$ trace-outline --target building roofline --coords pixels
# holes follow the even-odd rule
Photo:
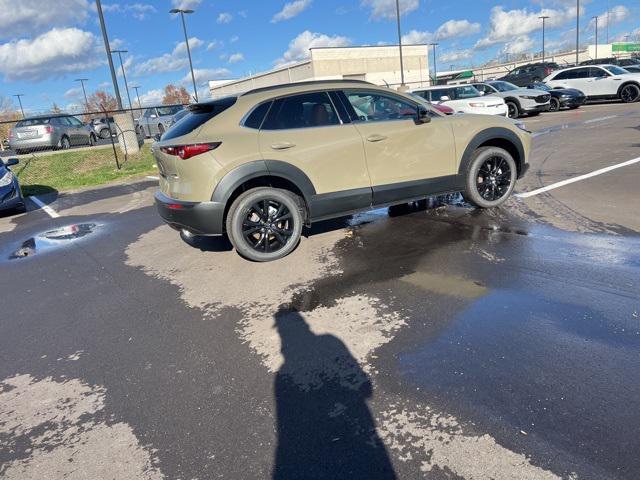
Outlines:
[[[320,50],[343,49],[350,49],[373,48],[398,48],[400,44],[388,44],[386,45],[363,45],[345,46],[323,47],[312,47],[308,50]],[[415,46],[428,47],[428,44],[406,44],[402,43],[403,48]]]

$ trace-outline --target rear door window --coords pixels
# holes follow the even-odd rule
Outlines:
[[[305,128],[338,125],[340,124],[340,120],[327,92],[316,92],[282,98],[275,101],[266,118],[262,126],[262,130],[275,130]]]
[[[230,97],[205,103],[192,105],[189,109],[189,113],[165,132],[162,138],[163,141],[168,140],[182,136],[192,132],[229,108],[236,103],[236,97]]]
[[[249,128],[256,129],[260,129],[265,117],[271,106],[273,102],[270,101],[263,103],[257,107],[249,114],[244,123],[244,126]]]

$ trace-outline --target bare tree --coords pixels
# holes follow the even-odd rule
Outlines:
[[[183,87],[178,87],[172,84],[168,84],[164,89],[164,95],[162,101],[163,105],[180,104],[188,104],[191,98],[187,90]]]

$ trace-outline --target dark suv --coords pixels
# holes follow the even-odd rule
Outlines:
[[[625,58],[621,59],[616,57],[610,57],[606,58],[591,59],[581,62],[580,61],[580,65],[602,65],[607,64],[620,66],[624,68],[628,66],[640,66],[640,59],[636,58]]]
[[[529,84],[539,82],[556,70],[560,68],[558,64],[553,62],[541,62],[521,66],[514,69],[505,76],[497,80],[510,82],[519,87],[525,87]]]

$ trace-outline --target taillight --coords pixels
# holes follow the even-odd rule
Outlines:
[[[53,127],[49,125],[45,126],[45,132],[46,134],[50,134],[53,133]]]
[[[551,67],[547,67],[545,70],[545,74],[548,76],[549,75],[553,72],[553,69]]]
[[[13,129],[9,129],[8,136],[10,139],[13,138],[14,134]]]
[[[161,151],[169,155],[176,156],[184,160],[218,148],[221,144],[221,142],[216,142],[212,143],[207,143],[187,145],[175,146],[161,147]]]

